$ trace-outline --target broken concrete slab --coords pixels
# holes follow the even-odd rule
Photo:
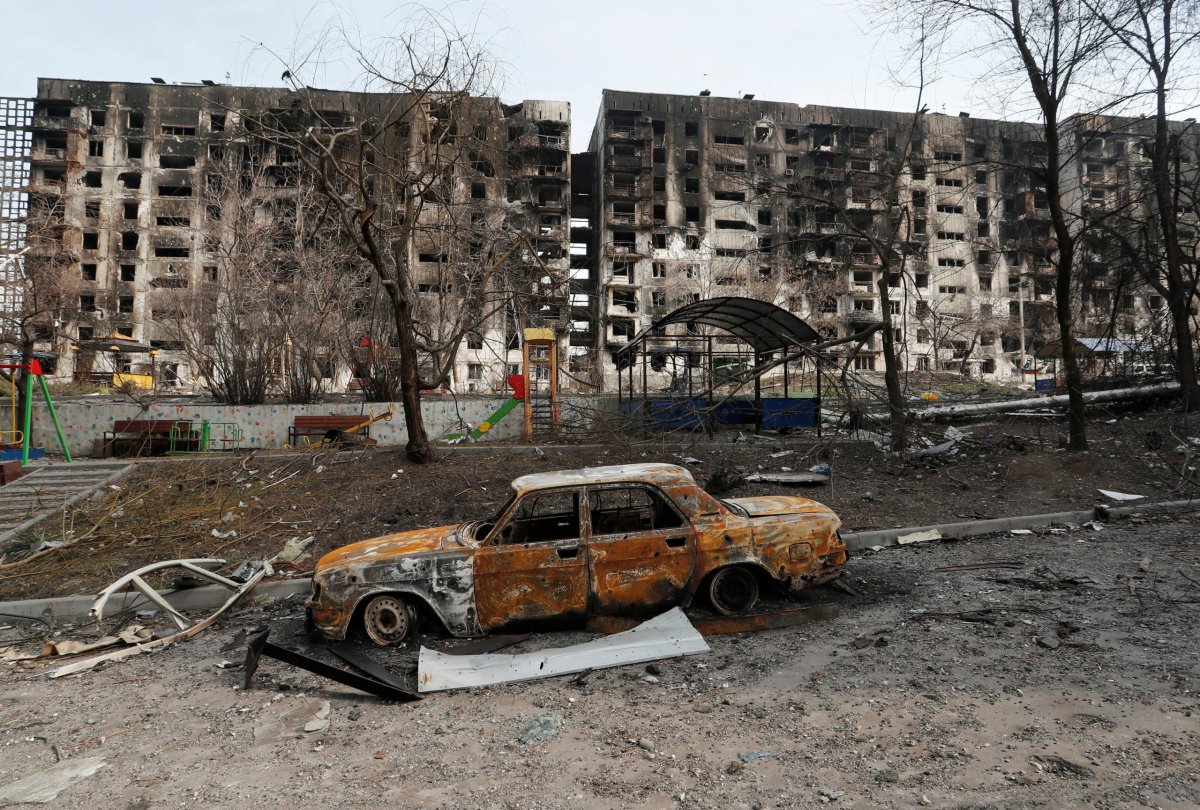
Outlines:
[[[489,654],[461,656],[447,655],[421,647],[418,663],[418,691],[429,692],[523,681],[579,672],[589,669],[599,669],[707,652],[710,648],[680,608],[672,609],[627,631],[573,646],[515,655]]]
[[[783,472],[769,473],[753,473],[745,476],[744,480],[748,482],[754,482],[775,483],[787,485],[820,485],[828,483],[829,475],[811,472]]]
[[[83,757],[64,760],[44,770],[24,777],[0,788],[0,804],[47,803],[54,801],[60,793],[75,784],[93,775],[107,766],[106,759],[99,757]]]
[[[895,538],[898,545],[904,545],[943,539],[941,534],[936,528],[933,529],[908,533]]]

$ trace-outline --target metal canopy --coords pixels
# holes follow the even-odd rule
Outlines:
[[[632,340],[619,350],[618,354],[627,351],[668,325],[683,323],[695,323],[711,326],[729,333],[751,345],[757,353],[791,348],[800,343],[813,342],[820,339],[819,334],[794,314],[770,302],[742,297],[719,297],[694,302],[674,310],[635,336]]]

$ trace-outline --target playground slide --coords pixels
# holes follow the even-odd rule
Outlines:
[[[441,440],[454,444],[464,441],[474,441],[480,438],[502,419],[523,402],[525,394],[525,383],[523,375],[512,375],[506,380],[513,391],[513,396],[505,402],[488,417],[466,433],[454,433],[443,436]]]

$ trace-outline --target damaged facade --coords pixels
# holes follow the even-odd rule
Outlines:
[[[1053,244],[1046,204],[1030,173],[1044,152],[1043,133],[1034,125],[937,114],[913,114],[726,98],[605,91],[587,152],[570,155],[570,108],[566,102],[530,101],[510,106],[479,98],[439,120],[465,158],[451,174],[447,199],[430,206],[428,234],[408,245],[415,283],[434,314],[462,251],[479,250],[481,240],[438,228],[438,205],[457,204],[476,221],[517,216],[531,292],[464,334],[449,383],[458,391],[502,391],[506,375],[519,372],[521,328],[555,326],[572,374],[584,391],[615,388],[614,352],[657,318],[690,301],[725,295],[769,300],[799,315],[828,337],[843,337],[881,320],[876,285],[885,272],[877,255],[847,222],[869,230],[889,215],[903,220],[890,275],[892,319],[904,369],[958,371],[983,379],[1011,380],[1040,345],[1055,338]],[[133,84],[41,79],[36,99],[5,99],[3,242],[0,261],[9,275],[57,279],[59,291],[32,325],[43,349],[58,356],[59,379],[103,368],[71,346],[111,334],[124,334],[156,349],[159,381],[194,377],[167,321],[187,299],[207,296],[232,269],[215,248],[207,192],[222,174],[229,151],[253,148],[273,195],[286,200],[297,168],[294,155],[256,139],[247,122],[290,110],[295,126],[350,126],[382,102],[379,94],[309,91],[306,110],[320,109],[318,122],[299,115],[294,91],[207,84]],[[1075,120],[1071,141],[1079,147],[1067,183],[1077,217],[1138,203],[1148,123],[1129,119]],[[1116,321],[1118,338],[1169,334],[1161,297],[1121,269],[1110,243],[1089,238],[1083,241],[1080,334],[1098,334]],[[882,370],[882,338],[877,333],[849,359],[856,370]],[[1185,173],[1195,173],[1197,130],[1194,122],[1179,125]],[[1181,205],[1183,238],[1195,242],[1195,211]],[[23,305],[6,284],[5,311],[10,325]],[[151,358],[134,356],[115,371],[144,371]],[[26,221],[53,238],[31,240],[23,257]],[[353,372],[328,366],[341,387]]]
[[[1038,126],[939,114],[913,114],[726,98],[605,91],[589,148],[595,162],[588,248],[591,318],[575,320],[593,357],[603,358],[605,387],[615,387],[614,352],[659,317],[692,300],[733,295],[769,300],[803,317],[827,337],[844,337],[881,320],[876,286],[884,270],[874,250],[848,223],[870,231],[888,214],[901,218],[889,280],[891,313],[903,369],[961,371],[975,378],[1012,380],[1037,346],[1055,338],[1053,244],[1046,201],[1029,171],[1044,158],[1044,137]],[[1151,122],[1112,118],[1074,122],[1070,140],[1079,147],[1066,181],[1080,222],[1096,212],[1141,204],[1140,174],[1149,166],[1141,143],[1153,133]],[[1095,239],[1086,243],[1082,329],[1106,329],[1116,311],[1120,336],[1139,337],[1156,322],[1164,343],[1163,299],[1131,277]],[[882,370],[882,336],[876,333],[851,359],[855,370]],[[1191,122],[1179,125],[1186,171],[1194,174],[1198,128]],[[1184,241],[1195,242],[1195,211],[1187,204],[1179,209]]]
[[[9,123],[12,130],[27,132],[27,175],[14,183],[28,189],[27,208],[19,217],[55,236],[30,245],[25,265],[69,265],[66,302],[41,328],[42,347],[62,358],[55,373],[61,380],[92,372],[145,372],[156,362],[161,382],[186,381],[195,375],[178,334],[179,313],[195,303],[223,296],[221,281],[238,272],[227,245],[239,236],[220,224],[231,195],[254,193],[252,219],[283,217],[283,248],[298,247],[296,187],[303,170],[295,152],[280,139],[263,139],[262,128],[350,130],[396,98],[385,94],[306,91],[303,103],[295,91],[201,84],[118,83],[40,79],[37,98]],[[494,308],[471,329],[459,350],[451,377],[460,390],[493,390],[520,362],[519,330],[557,316],[567,269],[570,111],[566,102],[529,101],[507,106],[492,98],[457,99],[452,113],[440,108],[432,96],[411,112],[438,131],[400,123],[383,159],[406,160],[433,139],[446,159],[442,188],[427,191],[408,247],[408,265],[421,302],[436,312],[439,298],[468,252],[488,247],[466,233],[506,229],[519,245],[529,288],[508,306]],[[71,347],[117,333],[152,346],[155,355],[120,355],[95,357]],[[349,364],[372,343],[368,336],[345,334]],[[346,384],[352,370],[326,363],[323,373]],[[358,261],[345,265],[346,277],[363,277]],[[367,309],[368,301],[347,302],[347,308]]]

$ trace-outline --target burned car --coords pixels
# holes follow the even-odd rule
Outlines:
[[[492,520],[391,534],[345,546],[321,557],[315,569],[309,608],[310,621],[323,636],[341,640],[353,628],[380,645],[398,644],[411,635],[421,615],[434,617],[455,637],[479,636],[509,624],[603,614],[646,615],[674,605],[688,606],[699,595],[724,615],[745,612],[757,603],[761,585],[776,583],[788,592],[827,582],[841,574],[847,551],[837,532],[841,521],[828,507],[806,498],[777,496],[717,500],[698,486],[686,468],[666,464],[634,464],[525,475],[513,481],[514,495]]]

